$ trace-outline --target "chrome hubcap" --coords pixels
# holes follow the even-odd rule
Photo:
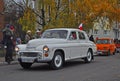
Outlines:
[[[54,63],[55,61],[55,66],[58,67],[60,67],[62,63],[62,59],[60,55],[57,55],[55,58]]]
[[[88,61],[92,61],[90,60],[92,59],[91,52],[88,52],[88,56],[87,57]]]

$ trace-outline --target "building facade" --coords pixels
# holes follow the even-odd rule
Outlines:
[[[0,0],[0,41],[1,41],[3,37],[2,34],[2,30],[4,26],[4,12],[3,14],[4,6],[4,0]]]
[[[117,22],[113,22],[112,26],[111,24],[110,24],[108,19],[106,18],[99,18],[99,20],[95,21],[94,24],[93,29],[90,30],[89,35],[93,34],[91,35],[93,35],[95,39],[98,38],[105,37],[109,37],[115,39],[120,39],[120,24]]]

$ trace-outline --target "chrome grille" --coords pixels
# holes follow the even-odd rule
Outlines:
[[[31,52],[33,53],[29,52],[25,52],[20,54],[22,55],[20,56],[31,57],[37,57],[38,55],[38,53]]]

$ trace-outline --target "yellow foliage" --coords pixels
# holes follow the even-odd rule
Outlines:
[[[30,8],[26,8],[24,13],[23,17],[20,18],[18,22],[22,25],[23,32],[24,31],[31,30],[33,34],[35,32],[35,28],[36,26],[35,25],[36,21],[36,17],[34,13]]]
[[[118,5],[118,0],[40,0],[40,5],[44,6],[45,11],[45,15],[46,24],[43,30],[45,29],[57,27],[73,27],[77,28],[79,24],[83,22],[84,20],[84,23],[85,21],[84,26],[87,26],[83,28],[86,29],[86,30],[90,28],[89,26],[93,27],[92,26],[92,22],[98,17],[108,17],[110,21],[115,21],[117,18],[117,21],[120,21],[120,17],[119,12],[120,14],[120,9]],[[58,5],[57,1],[60,1],[59,7]],[[48,20],[46,18],[50,18],[50,21],[46,21]],[[48,8],[49,6],[50,10]]]

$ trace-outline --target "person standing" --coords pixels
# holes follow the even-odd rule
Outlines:
[[[31,32],[32,31],[28,30],[25,36],[25,41],[26,43],[30,40],[32,39]]]
[[[12,62],[13,58],[12,55],[13,57],[13,50],[14,46],[13,41],[13,33],[10,28],[10,25],[7,25],[3,30],[3,43],[5,47],[6,51],[5,57],[5,61],[8,62],[8,57]]]
[[[37,30],[34,36],[35,40],[36,39],[41,37],[41,31]]]
[[[16,40],[16,45],[21,44],[22,44],[22,43],[21,39],[19,35],[17,35]]]
[[[94,39],[93,35],[92,34],[89,38],[90,41],[95,42]]]

